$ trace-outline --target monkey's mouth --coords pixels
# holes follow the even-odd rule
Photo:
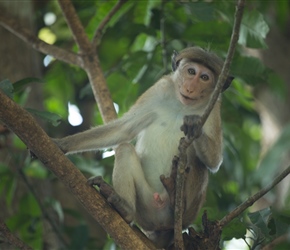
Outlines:
[[[191,98],[187,96],[182,94],[181,92],[180,94],[184,99],[189,100],[196,100],[196,98]]]
[[[191,98],[182,94],[181,95],[184,99],[191,100],[193,100]]]

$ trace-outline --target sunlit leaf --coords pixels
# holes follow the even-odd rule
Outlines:
[[[269,28],[263,17],[261,13],[260,13],[256,11],[247,12],[247,10],[244,14],[240,30],[239,44],[252,48],[267,48],[267,46],[264,40],[269,30]]]
[[[157,6],[160,6],[161,2],[160,0],[156,0],[154,1],[146,1],[140,2],[135,6],[134,11],[134,21],[137,23],[143,24],[147,26],[150,22],[153,14],[152,11],[153,8]]]

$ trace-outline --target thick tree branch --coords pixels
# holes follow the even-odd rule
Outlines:
[[[236,8],[235,19],[230,44],[225,62],[224,63],[223,67],[214,91],[208,104],[201,118],[200,125],[202,127],[206,121],[218,98],[220,94],[228,75],[231,62],[233,58],[236,45],[238,41],[240,28],[245,2],[245,0],[239,0]],[[186,154],[186,148],[197,138],[190,138],[186,137],[185,140],[181,140],[179,148],[181,148],[179,158],[178,168],[176,182],[176,193],[175,216],[175,249],[184,249],[182,235],[182,221],[183,201],[183,193],[185,178],[185,168],[187,163]]]
[[[96,51],[93,47],[88,38],[76,12],[75,9],[70,0],[58,0],[59,4],[61,8],[66,19],[67,23],[73,34],[74,38],[80,49],[81,55],[83,62],[83,68],[86,72],[89,78],[92,89],[97,103],[103,119],[105,122],[109,122],[117,117],[111,96],[102,71]]]
[[[85,62],[85,70],[88,76],[97,104],[103,119],[105,123],[106,123],[112,120],[116,119],[117,115],[115,110],[110,92],[106,83],[106,81],[102,70],[97,56],[94,52],[94,55],[92,55],[91,59],[86,59]]]
[[[58,47],[48,44],[40,39],[36,36],[29,30],[22,25],[20,21],[16,18],[8,14],[6,10],[2,7],[0,7],[0,25],[18,37],[36,50],[42,53],[50,55],[59,60],[67,63],[77,65],[81,67],[83,66],[83,64],[80,56],[70,51],[62,49]]]
[[[22,241],[17,237],[12,234],[6,225],[1,219],[0,222],[0,236],[1,236],[11,245],[22,250],[32,250],[32,248],[28,246]]]
[[[249,207],[252,205],[259,199],[272,189],[279,183],[287,176],[290,174],[290,165],[288,168],[284,170],[281,174],[277,176],[271,184],[266,187],[262,189],[254,195],[250,197],[244,202],[237,207],[231,212],[222,219],[219,222],[220,227],[222,228],[228,224],[231,221],[238,216]]]
[[[91,215],[110,235],[121,248],[126,249],[154,249],[149,241],[145,243],[138,237],[127,223],[117,214],[97,191],[87,184],[87,180],[82,174],[51,140],[29,113],[15,103],[0,90],[0,120],[19,137],[47,168],[49,168],[64,184],[68,188]]]
[[[129,0],[119,0],[116,4],[102,21],[96,30],[93,38],[92,45],[93,43],[93,48],[96,48],[97,46],[100,42],[104,32],[104,30],[106,26],[114,15],[123,5],[123,4],[127,2]]]

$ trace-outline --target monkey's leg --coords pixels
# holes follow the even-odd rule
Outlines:
[[[88,184],[94,186],[92,185],[96,185],[100,188],[100,192],[117,211],[127,223],[129,223],[133,221],[132,213],[128,204],[124,201],[122,199],[115,191],[113,187],[106,183],[101,176],[96,176],[98,177],[93,177],[88,179]]]
[[[113,172],[113,184],[114,188],[119,195],[121,197],[128,203],[132,210],[135,215],[136,209],[136,202],[148,204],[150,202],[154,202],[154,192],[149,185],[145,177],[140,161],[139,157],[136,152],[134,146],[128,143],[124,143],[117,147],[115,151],[115,164]]]

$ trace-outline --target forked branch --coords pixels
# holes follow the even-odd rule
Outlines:
[[[104,30],[106,26],[112,18],[117,11],[123,6],[123,4],[127,2],[127,0],[119,0],[116,4],[102,21],[96,30],[93,39],[92,44],[95,49],[99,43],[101,39],[104,32]]]
[[[18,37],[36,50],[40,52],[45,54],[50,55],[56,59],[67,63],[76,65],[83,68],[83,63],[80,56],[72,52],[47,43],[40,39],[34,34],[30,30],[23,26],[19,20],[13,16],[8,14],[6,10],[2,7],[0,7],[0,25]]]

